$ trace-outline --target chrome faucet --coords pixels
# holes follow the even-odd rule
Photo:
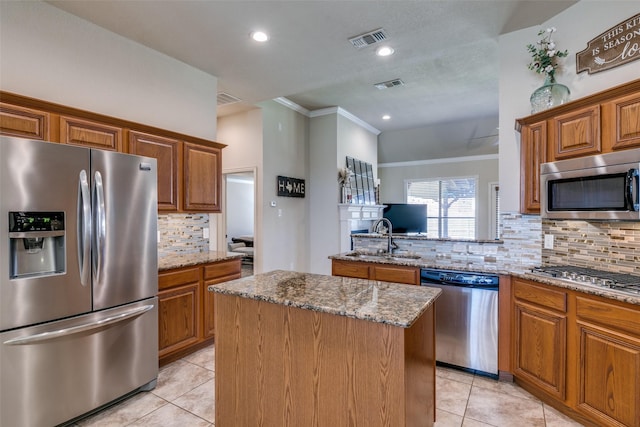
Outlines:
[[[388,230],[387,237],[387,253],[392,255],[393,250],[397,247],[393,241],[393,227],[391,221],[387,218],[382,217],[375,221],[371,228],[371,232],[376,232],[377,228],[380,224],[384,222],[387,226]]]

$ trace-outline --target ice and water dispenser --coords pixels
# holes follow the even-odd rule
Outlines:
[[[65,223],[64,212],[9,212],[10,267],[10,278],[14,279],[65,273]]]

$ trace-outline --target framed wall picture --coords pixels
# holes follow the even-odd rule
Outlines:
[[[351,172],[351,192],[352,196],[351,203],[358,204],[364,204],[371,205],[375,204],[375,185],[372,165],[354,158],[347,156],[346,159],[346,166]]]

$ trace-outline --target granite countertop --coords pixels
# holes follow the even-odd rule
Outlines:
[[[587,284],[583,284],[560,279],[558,278],[541,276],[536,274],[528,273],[512,273],[512,276],[545,284],[562,288],[611,299],[636,305],[640,305],[640,295],[635,295],[624,293],[609,289]]]
[[[393,239],[421,240],[425,240],[443,242],[451,242],[474,243],[486,243],[503,244],[503,240],[489,239],[463,239],[441,238],[427,237],[427,235],[415,233],[397,233],[393,232]],[[354,233],[349,236],[354,237],[369,238],[380,239],[387,239],[389,235],[378,233]]]
[[[242,258],[244,254],[234,252],[220,251],[207,251],[203,252],[182,254],[174,254],[162,256],[158,258],[158,270],[161,271],[177,268],[186,267],[201,264],[212,263],[232,259]]]
[[[209,286],[208,290],[214,292],[310,310],[392,325],[407,328],[411,326],[428,307],[432,305],[441,292],[440,289],[370,280],[278,270]]]
[[[422,268],[435,268],[449,270],[496,274],[501,275],[510,275],[511,271],[501,270],[497,270],[494,268],[484,269],[475,265],[471,267],[466,267],[462,265],[451,266],[450,264],[445,264],[439,263],[437,259],[422,257],[416,254],[409,254],[397,253],[390,257],[371,254],[365,251],[352,251],[329,256],[328,258],[337,260],[357,262],[363,262]]]
[[[468,269],[463,266],[454,266],[439,264],[437,259],[417,257],[409,258],[402,258],[403,254],[399,254],[399,257],[388,257],[370,254],[360,251],[353,251],[330,256],[329,259],[357,262],[363,262],[423,268],[434,268],[447,270],[464,271],[505,275],[509,275],[550,285],[572,290],[636,305],[640,305],[640,295],[635,295],[623,293],[617,291],[585,284],[571,282],[551,277],[547,277],[525,272],[519,272],[500,270],[484,270],[475,266]]]

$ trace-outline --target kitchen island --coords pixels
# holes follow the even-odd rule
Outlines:
[[[377,281],[282,271],[273,271],[208,287],[215,293],[216,351],[215,359],[216,373],[216,426],[369,426],[432,426],[435,418],[435,370],[434,303],[440,292],[436,289]]]

